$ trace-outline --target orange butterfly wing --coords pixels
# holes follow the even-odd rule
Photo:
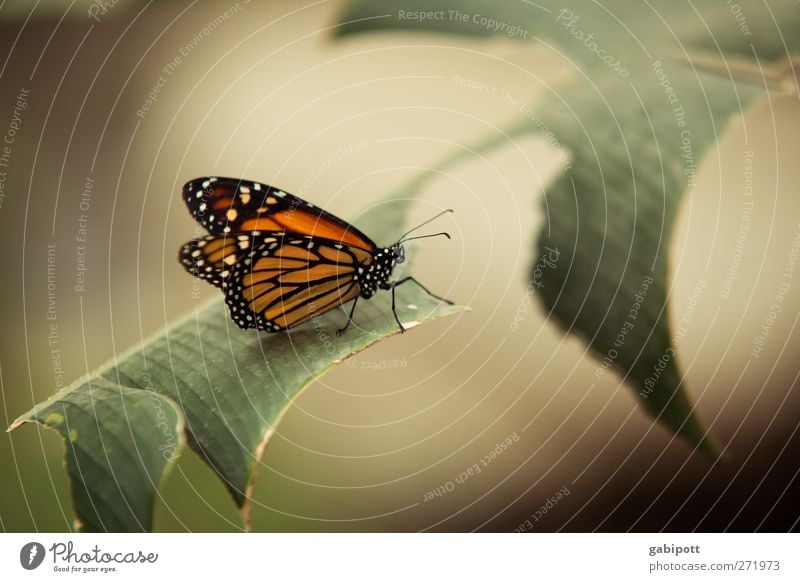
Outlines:
[[[256,328],[271,332],[280,331],[296,326],[358,297],[362,288],[355,279],[356,273],[370,264],[373,257],[368,251],[330,239],[286,234],[264,233],[253,239],[254,245],[230,268],[230,274],[221,285],[233,320],[242,328]]]
[[[362,232],[345,221],[289,193],[262,183],[225,177],[201,177],[186,183],[183,189],[183,197],[193,217],[212,234],[220,235],[233,233],[259,231],[284,232],[323,238],[371,251],[376,248],[375,243]]]

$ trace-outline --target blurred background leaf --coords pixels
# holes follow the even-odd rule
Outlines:
[[[581,335],[601,360],[597,376],[613,365],[627,379],[647,411],[694,446],[713,456],[720,452],[694,412],[694,405],[686,395],[675,349],[684,331],[670,328],[668,321],[670,276],[668,269],[669,241],[680,202],[689,189],[695,185],[699,164],[721,136],[734,115],[738,117],[758,92],[749,87],[734,87],[731,82],[706,76],[701,79],[679,64],[672,62],[656,66],[666,81],[664,87],[653,81],[653,69],[635,70],[627,82],[596,77],[591,85],[562,92],[562,99],[543,104],[543,119],[565,149],[570,152],[573,166],[545,192],[549,219],[540,234],[531,274],[546,308],[567,331]],[[548,270],[540,267],[552,253],[549,249],[557,249],[562,255],[558,265]],[[671,103],[666,87],[674,91],[678,100]]]
[[[708,149],[715,145],[732,116],[740,115],[755,95],[755,89],[710,77],[700,77],[671,57],[685,51],[682,41],[701,48],[708,37],[717,42],[719,29],[730,30],[724,24],[739,13],[718,2],[671,3],[657,12],[644,3],[581,1],[566,7],[555,2],[491,4],[450,0],[372,2],[353,0],[342,14],[339,35],[381,30],[431,31],[472,36],[503,35],[515,40],[554,40],[590,72],[561,87],[558,96],[535,106],[541,114],[524,116],[506,132],[515,136],[528,132],[552,134],[552,144],[571,160],[563,176],[545,191],[547,220],[540,235],[530,276],[547,310],[568,331],[582,335],[606,368],[614,366],[631,384],[647,411],[689,442],[714,457],[718,452],[685,392],[673,347],[678,341],[667,323],[669,275],[667,268],[668,243],[679,204]],[[800,16],[792,2],[785,2],[746,20],[738,35],[722,39],[725,51],[775,57],[785,45],[775,34],[752,42],[750,26],[760,31],[769,28],[776,11],[793,38],[800,38]],[[702,15],[704,31],[685,17],[690,10]],[[553,251],[567,259],[551,267]],[[667,36],[659,21],[673,34]]]
[[[339,17],[341,25],[333,31],[339,37],[383,31],[433,32],[478,37],[505,37],[513,41],[555,42],[574,59],[584,65],[596,65],[598,60],[595,51],[586,50],[591,41],[608,54],[618,55],[628,62],[653,60],[648,51],[664,52],[670,48],[681,54],[686,45],[707,48],[723,54],[744,54],[752,58],[754,51],[760,59],[769,60],[784,56],[787,50],[796,51],[800,42],[794,34],[776,34],[775,21],[792,30],[798,19],[796,4],[789,0],[773,0],[764,5],[765,10],[749,10],[730,2],[722,4],[713,0],[679,0],[654,7],[644,3],[632,3],[625,0],[577,0],[567,4],[555,0],[494,2],[479,0],[384,0],[380,2],[365,0],[348,0]]]

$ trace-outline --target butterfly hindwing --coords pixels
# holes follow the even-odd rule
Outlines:
[[[253,239],[253,245],[232,267],[223,285],[226,301],[233,319],[242,328],[256,328],[273,332],[281,331],[305,322],[316,316],[358,297],[360,289],[356,274],[369,265],[373,256],[361,248],[343,244],[335,240],[284,233],[263,233],[260,237]]]
[[[212,234],[219,235],[233,233],[257,231],[284,232],[325,238],[371,251],[375,249],[374,242],[350,224],[300,198],[274,187],[254,181],[220,177],[202,177],[186,183],[183,189],[183,197],[193,217]]]
[[[229,276],[232,268],[251,248],[253,244],[257,244],[263,233],[235,233],[219,235],[209,235],[189,241],[182,246],[179,255],[180,262],[189,273],[208,282],[217,287],[222,288],[222,284]]]

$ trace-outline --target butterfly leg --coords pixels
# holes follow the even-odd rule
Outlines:
[[[415,282],[419,287],[429,295],[434,298],[449,304],[454,305],[453,301],[437,295],[433,293],[424,286],[417,280],[412,276],[408,276],[395,282],[391,283],[392,289],[406,282],[411,281]]]
[[[400,329],[401,333],[405,333],[405,329],[400,321],[396,309],[396,284],[392,284],[391,288],[392,296],[392,311],[394,315],[396,321]]]
[[[356,296],[347,319],[347,322],[343,328],[337,330],[336,333],[337,337],[344,333],[348,328],[352,321],[352,319],[358,299],[360,297]]]
[[[396,308],[395,291],[398,286],[409,281],[413,281],[425,292],[432,297],[443,302],[453,305],[453,302],[443,297],[437,295],[433,293],[412,276],[408,276],[391,283],[392,297],[392,310],[396,320],[402,332],[406,331],[401,323],[397,314]]]

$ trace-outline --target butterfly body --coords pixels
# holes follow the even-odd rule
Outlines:
[[[373,261],[369,266],[360,270],[356,275],[356,280],[360,287],[360,296],[365,299],[369,299],[376,293],[378,289],[391,290],[390,278],[396,265],[404,261],[404,250],[401,245],[396,245],[377,249],[373,254]]]
[[[387,247],[379,247],[355,227],[295,196],[268,185],[238,179],[208,177],[190,181],[184,186],[183,197],[192,215],[211,234],[187,242],[181,249],[179,259],[187,271],[221,289],[233,321],[243,329],[254,328],[270,332],[280,332],[303,323],[353,300],[348,326],[352,318],[358,298],[370,299],[379,289],[392,291],[394,314],[399,326],[403,330],[396,312],[394,290],[396,286],[414,278],[391,281],[394,268],[405,259],[402,240]]]

